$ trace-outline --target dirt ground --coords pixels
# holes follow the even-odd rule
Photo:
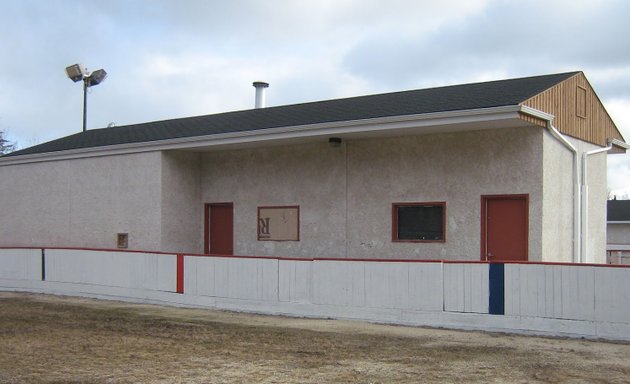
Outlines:
[[[463,383],[630,383],[630,344],[568,339],[548,338],[369,324],[359,322],[286,318],[215,311],[132,304],[120,302],[30,294],[0,292],[0,383]]]

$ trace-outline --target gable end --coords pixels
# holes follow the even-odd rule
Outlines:
[[[609,139],[625,140],[607,112],[583,73],[580,72],[550,88],[526,100],[520,104],[554,115],[554,126],[562,133],[582,140],[602,146],[607,146]]]

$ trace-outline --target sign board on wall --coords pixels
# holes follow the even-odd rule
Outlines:
[[[258,207],[258,241],[299,241],[299,206],[278,206],[274,207]]]

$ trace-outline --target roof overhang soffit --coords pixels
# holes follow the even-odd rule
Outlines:
[[[332,136],[349,138],[392,137],[397,136],[507,128],[531,125],[540,125],[531,119],[543,121],[552,120],[553,116],[526,106],[516,105],[490,108],[441,112],[423,114],[315,124],[236,132],[204,136],[198,136],[147,142],[123,144],[110,146],[85,148],[63,151],[4,158],[0,158],[0,166],[14,164],[133,153],[168,150],[189,150],[206,151],[246,146],[253,147],[288,142],[311,141]]]
[[[630,145],[624,142],[617,139],[612,139],[608,141],[611,148],[608,152],[610,154],[625,154],[627,150],[629,150],[630,149]]]

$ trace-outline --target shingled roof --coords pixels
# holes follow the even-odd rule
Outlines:
[[[153,142],[164,140],[275,128],[396,116],[417,115],[430,113],[477,109],[516,105],[545,90],[579,73],[578,71],[558,74],[432,88],[306,103],[223,113],[90,130],[58,139],[14,152],[5,156],[17,156],[114,145]]]
[[[630,200],[607,200],[607,222],[630,222]]]

